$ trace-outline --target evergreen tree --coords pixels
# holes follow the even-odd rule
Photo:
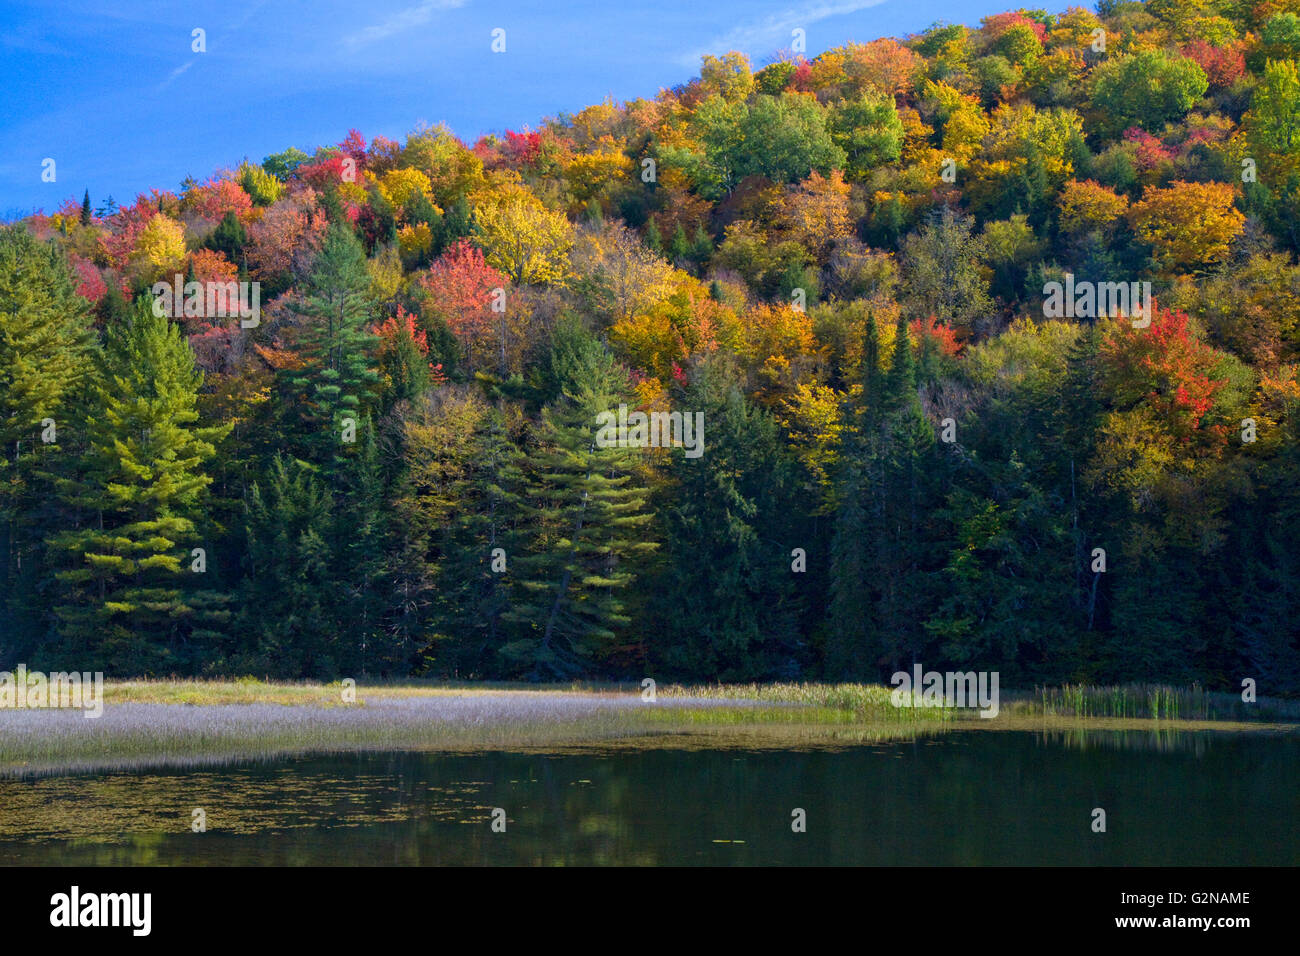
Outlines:
[[[321,469],[328,486],[337,495],[343,491],[343,472],[356,454],[361,425],[376,395],[379,376],[373,361],[378,339],[369,326],[367,293],[369,282],[363,249],[350,229],[335,223],[330,227],[307,284],[305,301],[295,308],[301,319],[287,334],[298,361],[281,373],[279,382],[286,419],[285,433],[299,457]]]
[[[884,394],[880,363],[880,344],[878,327],[873,312],[867,312],[862,349],[855,382],[843,412],[845,423],[838,454],[838,472],[833,492],[836,507],[832,533],[830,573],[831,577],[825,661],[826,676],[838,679],[869,674],[867,660],[876,640],[866,582],[870,573],[868,549],[866,499],[869,471],[873,467]]]
[[[597,442],[600,413],[616,412],[619,404],[628,400],[630,389],[627,376],[602,344],[588,334],[563,362],[562,396],[543,410],[539,451],[532,457],[527,482],[527,508],[533,529],[527,553],[515,559],[521,593],[503,619],[518,626],[518,633],[500,650],[503,658],[534,679],[546,676],[565,678],[597,668],[612,650],[619,630],[629,624],[623,593],[635,578],[637,559],[658,547],[644,535],[653,515],[646,510],[647,492],[633,482],[639,450],[625,447],[600,447]]]
[[[411,640],[423,638],[430,667],[440,674],[462,676],[499,676],[509,672],[498,657],[509,628],[501,619],[509,606],[516,558],[524,552],[518,529],[522,521],[522,453],[510,438],[503,408],[491,405],[467,387],[451,387],[428,393],[409,413],[404,428],[404,470],[395,490],[396,525],[401,542],[398,579],[399,623]]]
[[[652,251],[658,255],[663,255],[663,250],[662,239],[658,228],[653,219],[650,219],[647,223],[645,228],[644,239],[645,245]]]
[[[336,676],[339,606],[330,542],[335,530],[330,495],[306,465],[276,455],[264,480],[253,483],[245,503],[246,573],[239,591],[240,612],[237,630],[241,639],[233,660],[234,666],[282,677],[323,679]]]
[[[444,214],[441,241],[442,249],[448,248],[461,239],[470,237],[473,232],[472,210],[467,199],[463,196],[459,196],[446,210]]]
[[[349,672],[390,674],[409,672],[413,647],[384,630],[386,578],[384,501],[386,489],[380,465],[374,427],[368,415],[360,426],[360,450],[349,469],[345,493],[338,498],[334,510],[336,525],[334,532],[335,552],[334,579],[343,604],[343,614],[338,633],[348,639],[339,648],[336,659],[342,669]]]
[[[707,262],[713,253],[714,246],[713,239],[702,224],[697,227],[694,239],[691,254],[695,259],[702,263]]]
[[[869,317],[860,372],[862,406],[852,414],[857,424],[850,432],[842,474],[832,546],[832,576],[827,661],[829,675],[876,680],[919,658],[926,640],[918,620],[925,598],[927,544],[921,533],[922,517],[929,507],[927,474],[936,466],[930,459],[936,435],[920,407],[916,386],[916,366],[905,323],[899,318],[890,368],[883,376],[870,357],[879,352],[874,320]]]
[[[78,408],[86,385],[93,375],[95,344],[86,302],[78,295],[64,256],[54,246],[38,242],[23,226],[0,227],[0,667],[26,656],[42,632],[47,605],[39,593],[48,579],[42,540],[50,527],[58,527],[49,474],[65,466],[84,434]]]
[[[679,222],[676,227],[669,246],[669,258],[674,261],[688,258],[692,251],[692,244],[688,239],[683,225]]]
[[[791,554],[796,541],[794,531],[796,474],[792,462],[782,448],[774,421],[744,400],[736,376],[715,362],[700,366],[681,398],[683,416],[702,413],[708,439],[699,458],[687,458],[681,449],[672,450],[659,510],[666,524],[666,580],[654,593],[674,612],[663,622],[663,646],[656,655],[671,673],[685,677],[704,673],[721,680],[756,680],[798,677],[808,659],[799,637]]]
[[[245,228],[233,212],[227,212],[221,221],[204,242],[204,247],[223,254],[227,260],[238,265],[244,270],[243,250],[247,242],[247,233]]]
[[[59,606],[65,656],[130,673],[156,673],[174,666],[188,666],[208,650],[190,646],[191,639],[210,636],[226,617],[221,596],[207,588],[191,548],[202,545],[203,493],[211,479],[202,470],[231,426],[200,427],[196,396],[204,378],[178,327],[153,312],[149,299],[139,302],[125,324],[108,328],[96,381],[92,388],[85,426],[86,446],[75,476],[59,480],[61,498],[81,516],[77,526],[54,535],[49,543],[64,556],[58,578],[63,587]]]

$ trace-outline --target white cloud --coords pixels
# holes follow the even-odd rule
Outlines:
[[[173,70],[159,86],[158,90],[164,89],[174,80],[193,66],[195,61],[191,59],[179,67]]]
[[[400,11],[373,25],[345,38],[345,43],[350,46],[358,46],[378,41],[429,22],[435,12],[459,8],[465,5],[465,0],[426,0],[420,4]]]

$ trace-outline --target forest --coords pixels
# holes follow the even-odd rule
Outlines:
[[[1023,10],[802,56],[778,53],[761,68],[740,53],[703,57],[698,77],[649,99],[600,103],[468,144],[444,126],[417,126],[400,142],[350,129],[337,144],[281,151],[119,203],[83,195],[0,228],[0,664],[105,671],[111,676],[432,677],[460,679],[882,680],[901,667],[999,670],[1004,688],[1055,682],[1165,681],[1231,690],[1250,677],[1272,696],[1300,693],[1300,296],[1300,0],[1103,0],[1096,12]],[[598,421],[620,407],[702,422],[701,448],[597,442]],[[1147,286],[1149,299],[1091,293]],[[1090,290],[1065,310],[1060,290]]]

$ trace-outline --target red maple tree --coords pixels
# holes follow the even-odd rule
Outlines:
[[[482,251],[463,238],[446,250],[418,280],[427,295],[427,309],[441,317],[453,334],[466,346],[471,366],[485,359],[485,349],[490,349],[495,341],[495,321],[502,317],[492,312],[494,290],[503,289],[509,284],[505,276],[486,264]]]

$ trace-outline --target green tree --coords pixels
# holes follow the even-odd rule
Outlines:
[[[614,411],[630,397],[629,380],[607,349],[590,335],[574,334],[570,320],[553,342],[552,366],[561,386],[561,397],[543,409],[539,449],[531,458],[526,496],[533,530],[527,553],[515,559],[522,594],[503,618],[520,629],[500,653],[519,671],[533,677],[569,677],[600,667],[615,649],[619,630],[630,624],[623,595],[635,578],[638,560],[658,546],[645,535],[653,515],[646,509],[648,492],[635,483],[639,450],[626,447],[600,447],[598,415]]]
[[[233,666],[288,678],[332,678],[338,673],[337,648],[340,598],[335,584],[331,541],[334,531],[333,507],[329,493],[306,465],[276,455],[262,481],[252,484],[245,503],[245,576],[239,590],[238,648],[232,658]]]
[[[1252,158],[1258,165],[1258,182],[1245,185],[1247,200],[1262,210],[1270,226],[1294,248],[1300,247],[1297,219],[1300,212],[1300,74],[1294,61],[1269,61],[1254,95],[1251,108],[1243,117],[1242,125]]]
[[[0,663],[31,648],[45,627],[40,591],[46,580],[43,539],[52,521],[50,474],[66,466],[83,436],[81,407],[84,390],[94,371],[95,342],[87,302],[78,295],[64,255],[53,245],[39,242],[21,225],[0,228],[0,596]]]
[[[827,176],[832,169],[845,167],[845,151],[834,142],[828,129],[826,110],[812,98],[792,93],[783,93],[777,96],[758,95],[751,106],[743,101],[728,102],[716,94],[699,105],[695,116],[707,166],[707,180],[696,184],[704,194],[714,196],[731,192],[745,176],[760,175],[778,182],[798,182],[806,179],[813,169]]]
[[[445,676],[502,676],[510,672],[508,663],[498,657],[511,629],[501,618],[511,604],[517,559],[524,553],[522,483],[523,454],[509,436],[505,408],[489,404],[470,387],[454,386],[427,393],[414,405],[403,421],[403,471],[395,489],[394,507],[399,538],[396,625],[424,650],[427,666]]]
[[[918,316],[933,317],[939,322],[969,328],[975,320],[989,314],[993,309],[982,267],[984,244],[979,237],[972,235],[973,218],[959,216],[946,204],[942,210],[933,213],[921,227],[903,239],[901,252],[903,261],[904,290]]]
[[[342,492],[342,473],[348,461],[356,456],[360,427],[377,396],[378,373],[375,367],[377,336],[370,330],[367,293],[370,284],[363,249],[351,230],[335,223],[330,228],[307,283],[304,301],[294,307],[300,320],[286,335],[298,360],[279,374],[287,425],[285,433],[299,457],[321,468],[333,493]]]
[[[1092,102],[1097,118],[1095,127],[1102,135],[1115,136],[1132,126],[1139,126],[1149,132],[1161,132],[1166,122],[1181,119],[1208,90],[1208,79],[1203,69],[1194,60],[1160,50],[1146,50],[1103,61],[1093,73]]]
[[[665,577],[654,591],[657,600],[674,610],[662,624],[662,644],[655,656],[670,674],[688,678],[703,674],[721,681],[789,679],[800,675],[809,657],[799,632],[791,552],[798,544],[808,551],[809,539],[796,537],[795,471],[772,418],[742,396],[736,373],[719,361],[700,365],[680,397],[684,414],[702,413],[708,442],[701,456],[692,459],[673,449],[657,512],[665,519]]]
[[[231,426],[200,426],[196,398],[204,377],[178,327],[154,313],[148,300],[138,303],[125,324],[107,329],[97,379],[91,387],[84,452],[76,476],[59,480],[62,499],[81,516],[75,527],[54,534],[49,544],[63,556],[57,577],[62,586],[58,607],[65,655],[129,673],[157,673],[169,667],[192,665],[228,616],[221,595],[206,588],[191,548],[202,545],[203,493],[211,479],[202,470]]]
[[[867,94],[857,99],[838,103],[832,108],[829,118],[829,128],[832,140],[844,152],[846,159],[845,175],[851,180],[862,180],[874,167],[899,160],[904,136],[902,123],[892,97]]]

